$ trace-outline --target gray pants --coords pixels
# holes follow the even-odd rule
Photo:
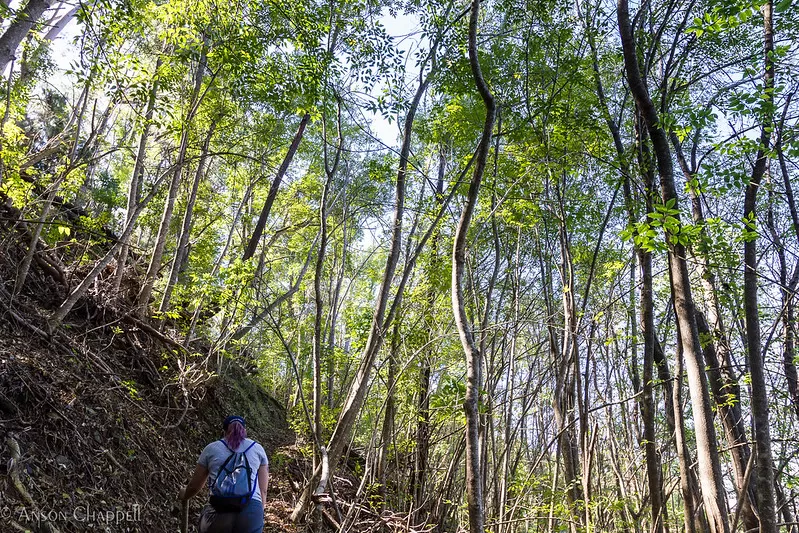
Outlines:
[[[263,506],[260,500],[252,499],[242,511],[229,513],[218,513],[210,504],[206,504],[201,513],[199,524],[199,533],[261,533],[264,526],[264,519]]]

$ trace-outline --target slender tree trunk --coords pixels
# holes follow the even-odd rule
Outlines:
[[[696,320],[684,245],[672,242],[671,235],[667,232],[671,288],[681,341],[685,356],[694,415],[698,462],[704,507],[707,514],[711,533],[729,533],[730,529],[712,412]],[[663,203],[675,209],[679,209],[670,150],[667,137],[660,125],[659,117],[641,77],[630,20],[627,0],[618,0],[618,20],[621,37],[627,80],[634,98],[644,117],[656,157]],[[679,221],[679,213],[675,217]]]
[[[330,183],[329,175],[324,186],[319,210],[320,214],[320,243],[315,266],[314,287],[315,310],[313,346],[313,425],[311,429],[317,442],[322,442],[322,378],[323,320],[324,305],[321,285],[328,238],[327,227],[327,216],[326,205]],[[319,458],[318,451],[314,455],[313,469],[317,467]]]
[[[336,332],[338,325],[338,311],[342,285],[346,269],[348,244],[347,243],[347,219],[346,198],[343,199],[345,206],[343,213],[344,221],[342,224],[342,241],[341,264],[336,275],[336,282],[331,297],[329,326],[327,344],[327,374],[326,379],[327,395],[326,402],[328,409],[333,410],[335,405],[334,398],[334,382],[336,375]]]
[[[377,481],[381,498],[381,509],[385,509],[387,505],[387,472],[391,446],[395,429],[396,403],[395,394],[397,375],[397,362],[399,354],[400,344],[399,330],[400,320],[395,320],[391,340],[391,346],[388,356],[388,373],[386,383],[387,392],[384,415],[380,438],[380,447],[377,460]]]
[[[438,335],[434,319],[437,295],[439,291],[436,282],[441,264],[439,253],[440,233],[437,229],[431,238],[430,265],[427,277],[429,285],[427,297],[427,312],[430,318],[430,324],[427,334],[430,349],[421,357],[419,373],[419,395],[417,407],[418,413],[415,444],[414,463],[410,481],[411,493],[411,524],[418,524],[426,515],[425,494],[427,475],[431,427],[430,418],[430,387],[431,365],[435,349],[431,341]],[[436,202],[440,209],[443,202],[444,182],[446,167],[446,147],[442,144],[439,148],[439,162],[435,194]]]
[[[781,269],[786,271],[781,277],[783,316],[783,368],[785,372],[789,395],[795,414],[799,419],[799,380],[795,362],[796,348],[795,295],[799,280],[799,264],[796,264],[789,282],[787,275],[787,265]],[[794,197],[793,188],[785,156],[782,149],[782,134],[784,130],[784,121],[792,98],[789,96],[786,101],[775,147],[783,180],[785,199],[790,215],[794,237],[799,243],[799,212]]]
[[[643,440],[647,469],[647,479],[650,492],[652,531],[662,531],[664,526],[665,507],[663,493],[661,463],[656,444],[653,384],[656,342],[655,334],[652,262],[652,253],[636,245],[637,258],[641,271],[640,306],[640,327],[644,342],[644,351],[641,390],[642,397],[639,404],[644,427]],[[636,130],[638,145],[637,155],[639,168],[644,182],[645,212],[648,217],[653,211],[653,199],[656,195],[654,172],[651,154],[648,149],[646,132],[642,131],[640,120],[636,120]],[[634,217],[631,194],[628,179],[624,189],[628,206],[628,222],[633,223]]]
[[[188,147],[189,136],[192,123],[200,103],[200,94],[206,67],[208,47],[204,44],[194,77],[194,84],[189,103],[187,115],[183,124],[175,168],[172,178],[164,208],[155,245],[144,281],[137,299],[138,311],[139,315],[143,317],[148,314],[148,308],[154,285],[159,272],[177,196],[185,165],[185,159]]]
[[[741,506],[740,515],[746,530],[758,529],[759,522],[753,506],[756,502],[753,490],[745,481],[745,474],[750,454],[750,449],[740,404],[740,388],[737,380],[732,371],[733,367],[732,358],[717,291],[715,274],[710,270],[709,251],[705,243],[700,241],[694,251],[699,274],[707,300],[707,319],[697,308],[696,313],[699,336],[708,339],[705,344],[703,350],[708,366],[708,379],[711,392],[721,419],[732,458],[732,463],[736,486],[739,494],[746,492],[750,495],[737,504]],[[671,138],[676,154],[678,162],[689,185],[694,223],[700,225],[704,236],[705,219],[699,194],[691,184],[695,177],[695,171],[690,167],[683,154],[676,135],[672,133]]]
[[[652,517],[652,532],[658,532],[663,531],[665,506],[663,500],[663,494],[660,457],[657,448],[655,425],[655,408],[653,394],[655,335],[653,295],[652,254],[639,249],[639,259],[641,266],[642,281],[641,290],[641,327],[644,340],[643,383],[641,409],[644,426],[644,446],[646,458]]]
[[[553,351],[555,374],[555,387],[553,401],[553,409],[558,435],[558,455],[563,461],[563,471],[567,503],[571,515],[570,527],[573,532],[586,524],[580,524],[581,514],[578,509],[578,503],[581,499],[580,460],[579,439],[575,431],[576,420],[575,410],[579,408],[577,404],[577,377],[579,373],[579,365],[577,339],[577,307],[575,299],[575,281],[574,266],[571,255],[570,237],[566,228],[565,199],[566,178],[563,174],[561,190],[561,176],[553,183],[558,209],[556,217],[558,221],[558,242],[560,250],[561,304],[563,320],[561,342]]]
[[[154,184],[153,188],[147,196],[139,202],[132,213],[128,218],[121,236],[102,258],[96,262],[92,269],[81,282],[69,295],[56,311],[54,311],[48,320],[48,327],[51,332],[55,330],[78,301],[83,296],[94,281],[111,261],[113,260],[122,244],[125,240],[129,238],[141,213],[154,196],[164,176],[163,176]]]
[[[773,0],[767,0],[761,9],[764,17],[764,57],[765,65],[763,97],[767,110],[764,114],[759,148],[754,169],[745,193],[743,220],[749,231],[748,237],[744,239],[744,305],[748,362],[751,378],[751,397],[756,459],[753,478],[761,533],[774,533],[778,531],[774,485],[774,469],[769,424],[768,390],[765,377],[764,358],[761,352],[760,325],[758,307],[757,234],[756,202],[758,190],[763,176],[767,168],[771,131],[771,107],[773,103],[774,77],[773,55],[774,51],[772,18]]]
[[[324,307],[322,287],[322,281],[329,237],[328,232],[328,199],[331,186],[339,164],[343,143],[341,133],[341,116],[339,107],[336,124],[337,138],[337,147],[331,164],[328,152],[328,135],[327,120],[323,119],[323,142],[324,166],[326,178],[319,207],[320,229],[320,243],[315,266],[314,287],[315,311],[313,349],[313,400],[314,422],[313,431],[317,442],[322,443],[322,433],[322,366],[324,342],[323,335],[323,317]],[[317,454],[315,454],[314,469],[317,465]],[[331,308],[331,314],[335,311]]]
[[[747,482],[746,471],[751,453],[746,433],[742,411],[740,405],[740,395],[737,381],[724,361],[725,355],[722,346],[726,344],[724,339],[717,337],[718,329],[713,330],[703,314],[697,309],[696,314],[698,330],[701,337],[718,339],[717,344],[709,341],[705,344],[703,351],[708,367],[708,380],[725,433],[731,455],[736,487],[739,494],[749,494],[738,503],[741,508],[740,514],[743,524],[747,531],[759,528],[759,522],[753,508],[755,501],[753,487]]]
[[[644,421],[644,444],[647,466],[647,472],[650,494],[653,531],[662,531],[664,526],[665,506],[662,483],[661,464],[655,441],[655,408],[652,382],[656,348],[652,286],[652,254],[639,246],[635,246],[635,251],[642,273],[641,298],[640,307],[641,329],[644,340],[643,381],[641,405],[642,417]],[[593,74],[605,120],[612,135],[619,165],[622,170],[625,201],[627,208],[629,227],[634,227],[636,219],[632,195],[630,167],[625,158],[624,148],[618,126],[611,116],[607,104],[601,79],[593,30],[589,27],[587,33],[592,55]],[[639,167],[645,179],[646,213],[653,212],[651,199],[654,192],[654,184],[649,171],[643,161],[639,161]],[[637,360],[637,341],[633,346],[633,361]],[[635,272],[633,267],[630,277],[634,280]],[[634,302],[634,292],[631,296]],[[667,412],[666,417],[672,416]]]
[[[454,483],[456,468],[460,463],[462,454],[464,453],[466,447],[465,438],[460,438],[457,443],[454,452],[450,454],[451,458],[441,490],[440,490],[429,521],[436,524],[434,531],[436,533],[443,533],[457,530],[449,522],[449,516],[453,508],[452,500],[454,499],[452,495],[452,487]]]
[[[431,74],[422,78],[406,115],[395,190],[395,205],[390,246],[368,337],[357,373],[351,384],[345,402],[330,440],[328,449],[330,472],[335,471],[365,398],[369,378],[376,357],[383,343],[386,328],[390,327],[390,321],[385,320],[393,278],[399,260],[402,243],[402,232],[405,201],[407,172],[411,148],[412,125],[420,102],[431,80]],[[292,521],[297,522],[303,515],[311,499],[312,492],[316,492],[313,487],[319,479],[316,472],[307,485],[296,505],[291,516]],[[434,57],[437,41],[431,48],[431,57]],[[401,292],[397,292],[397,299],[401,298]]]
[[[477,44],[477,24],[479,16],[479,0],[472,0],[471,7],[468,43],[469,61],[475,83],[486,108],[486,116],[476,158],[474,171],[467,195],[466,202],[456,229],[452,255],[452,305],[457,329],[466,357],[467,371],[466,394],[464,404],[467,426],[466,449],[466,486],[470,533],[482,533],[484,529],[484,507],[480,469],[480,461],[479,436],[480,432],[479,393],[481,382],[481,355],[473,335],[466,312],[462,286],[466,263],[466,254],[468,231],[476,205],[491,143],[495,112],[494,98],[483,77],[479,62]]]
[[[495,301],[494,293],[500,269],[502,253],[497,223],[496,208],[496,193],[492,191],[490,203],[490,216],[494,259],[489,280],[485,292],[485,298],[479,327],[478,344],[478,351],[487,367],[486,394],[486,407],[480,416],[481,444],[481,478],[483,485],[482,490],[484,494],[488,493],[489,482],[493,482],[494,510],[498,510],[498,486],[496,470],[498,464],[497,451],[497,433],[494,423],[494,416],[495,408],[494,401],[497,383],[500,379],[495,370],[495,363],[496,343],[492,340],[490,350],[485,349],[489,336],[489,325],[491,320],[493,307],[499,307]],[[500,146],[500,137],[502,133],[502,121],[501,112],[496,110],[496,135],[494,136],[495,150],[493,159],[492,184],[496,184],[498,167],[498,158]],[[494,471],[495,475],[489,478],[489,463],[494,464]],[[500,366],[505,365],[503,356]],[[496,339],[496,335],[491,335],[491,339]],[[496,378],[490,379],[493,374]],[[473,289],[473,295],[477,291]]]
[[[310,119],[310,113],[305,113],[300,122],[297,131],[280,167],[272,182],[266,199],[260,215],[244,253],[242,260],[247,261],[254,256],[263,233],[268,218],[282,180],[295,154],[304,135],[304,132]]]
[[[706,531],[706,529],[698,526],[700,510],[700,501],[696,496],[698,491],[694,484],[694,478],[691,472],[691,457],[685,436],[685,428],[682,404],[683,363],[683,351],[678,347],[677,360],[677,367],[675,372],[676,380],[672,391],[673,395],[672,404],[674,411],[674,420],[675,438],[680,476],[680,487],[683,498],[684,512],[684,523],[687,533],[693,533]]]
[[[197,198],[200,185],[205,176],[210,143],[216,127],[217,122],[213,120],[205,139],[188,199],[186,208],[181,226],[181,232],[175,252],[168,280],[158,312],[164,313],[169,310],[172,293],[180,275],[188,261],[190,236],[194,220],[194,208]]]
[[[512,531],[510,524],[506,524],[507,517],[506,512],[508,504],[511,472],[510,456],[512,448],[512,440],[513,436],[511,428],[514,411],[514,391],[517,351],[519,332],[521,289],[521,245],[522,235],[520,225],[516,237],[516,247],[513,265],[513,323],[510,342],[509,357],[505,379],[506,387],[504,398],[504,445],[501,459],[500,474],[497,491],[499,493],[497,511],[498,522],[497,527],[497,533],[503,533],[507,531]]]
[[[125,218],[129,218],[139,200],[143,178],[147,147],[156,101],[160,79],[159,71],[162,61],[160,55],[156,62],[151,89],[148,95],[148,99],[142,126],[142,130],[139,140],[135,163],[130,182],[127,201],[127,214]],[[114,283],[114,291],[118,292],[123,278],[129,252],[129,241],[123,240],[117,262],[116,277]]]

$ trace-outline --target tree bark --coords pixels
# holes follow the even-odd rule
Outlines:
[[[250,259],[254,256],[263,233],[268,218],[282,180],[295,154],[304,135],[304,132],[310,119],[310,113],[305,113],[300,122],[297,131],[280,167],[272,182],[266,199],[260,215],[244,253],[242,259],[244,262]]]
[[[155,245],[144,281],[137,298],[138,314],[143,317],[147,315],[150,300],[155,282],[161,267],[161,262],[165,248],[170,225],[179,188],[184,169],[190,130],[200,102],[200,93],[206,67],[208,47],[206,42],[203,46],[194,77],[194,84],[189,103],[187,115],[183,123],[179,147],[175,167],[164,208]]]
[[[130,216],[139,200],[143,178],[147,147],[155,106],[159,83],[159,67],[163,64],[160,55],[155,66],[151,88],[149,94],[135,161],[128,192],[126,219]],[[123,278],[129,252],[129,243],[126,238],[121,246],[117,264],[116,276],[114,283],[114,290],[118,292]]]
[[[51,7],[51,0],[29,0],[23,9],[17,13],[17,15],[6,30],[0,37],[0,73],[3,73],[8,65],[15,57],[16,50],[29,33],[46,10]]]
[[[464,406],[467,424],[466,449],[466,486],[470,533],[483,533],[485,520],[480,465],[480,452],[479,439],[480,429],[479,396],[481,381],[481,355],[472,332],[466,312],[462,285],[466,264],[466,254],[468,231],[477,202],[480,187],[486,165],[491,142],[495,113],[494,98],[483,77],[478,56],[477,39],[477,24],[479,16],[479,0],[472,0],[469,25],[468,49],[470,66],[476,86],[486,108],[486,115],[475,161],[475,166],[464,207],[455,233],[452,257],[452,304],[456,327],[466,356],[467,372],[466,392]]]
[[[694,306],[684,246],[676,241],[676,237],[666,232],[668,247],[671,290],[685,359],[694,414],[694,426],[696,434],[698,463],[703,500],[711,533],[729,533],[729,526],[712,411],[694,310]],[[617,12],[627,80],[636,103],[643,115],[653,146],[656,158],[663,203],[679,209],[668,138],[660,125],[659,117],[640,74],[633,31],[631,26],[627,0],[618,0]]]
[[[189,241],[194,220],[194,209],[200,185],[205,176],[209,150],[209,146],[215,130],[217,123],[215,119],[211,124],[203,144],[202,150],[195,173],[181,227],[181,232],[175,252],[168,280],[158,312],[164,313],[169,310],[172,293],[180,275],[188,261],[189,251]]]
[[[761,9],[764,17],[764,59],[765,65],[763,103],[765,109],[758,152],[750,180],[745,192],[743,219],[749,233],[744,239],[744,304],[746,331],[746,343],[751,382],[752,420],[756,459],[753,478],[761,533],[774,533],[778,531],[774,482],[774,471],[769,422],[768,390],[765,377],[764,358],[761,350],[760,327],[758,308],[757,238],[756,200],[760,184],[768,165],[768,154],[770,145],[774,82],[773,55],[774,51],[772,17],[773,0],[767,0]]]

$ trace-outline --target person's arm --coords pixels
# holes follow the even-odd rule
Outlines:
[[[261,500],[265,510],[266,504],[266,497],[269,481],[269,470],[267,464],[262,464],[258,470],[258,482],[260,490]]]
[[[197,464],[192,477],[185,488],[181,489],[179,494],[179,498],[181,501],[185,501],[195,496],[202,488],[205,483],[209,473],[208,469],[204,465]]]

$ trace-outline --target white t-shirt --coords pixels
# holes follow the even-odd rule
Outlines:
[[[217,440],[207,445],[203,450],[197,462],[209,471],[209,475],[207,483],[210,490],[213,485],[219,471],[223,464],[232,453],[224,442]],[[255,480],[255,488],[252,498],[261,502],[260,485],[260,479],[257,479],[257,472],[260,466],[266,465],[268,469],[268,459],[264,449],[260,444],[256,443],[251,439],[245,438],[235,452],[243,452],[249,448],[246,453],[246,457],[252,470],[252,475]]]

